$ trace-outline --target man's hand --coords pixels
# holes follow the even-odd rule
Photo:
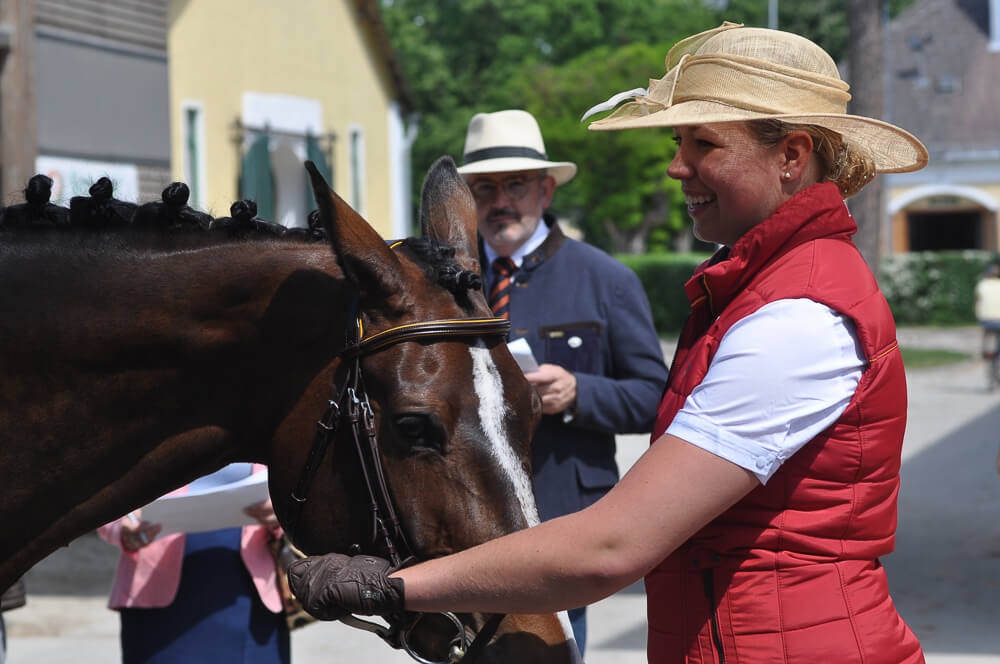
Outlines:
[[[389,561],[372,556],[362,555],[352,557],[334,553],[295,561],[288,567],[288,577],[290,589],[308,613],[320,620],[334,620],[349,614],[372,615],[385,615],[402,611],[404,604],[403,579],[387,577],[392,570]]]
[[[577,386],[575,375],[567,371],[563,367],[552,364],[541,364],[537,371],[525,374],[525,378],[535,387],[542,399],[542,410],[544,414],[557,414],[573,407],[575,403],[577,394],[576,390]]]

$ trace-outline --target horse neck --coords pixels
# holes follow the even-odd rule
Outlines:
[[[0,443],[0,483],[6,493],[0,513],[10,532],[22,531],[31,542],[24,554],[35,556],[232,460],[265,460],[266,441],[319,375],[330,365],[343,341],[345,303],[350,296],[327,246],[274,243],[232,244],[172,251],[119,251],[110,253],[58,245],[32,246],[29,242],[0,253],[0,366],[0,389],[8,396],[0,406],[0,424],[6,432]],[[0,541],[0,561],[17,550],[16,542]]]

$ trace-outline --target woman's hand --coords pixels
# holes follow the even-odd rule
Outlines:
[[[389,561],[374,556],[360,555],[352,557],[334,553],[321,556],[309,557],[293,562],[288,568],[288,579],[292,591],[309,614],[320,620],[334,620],[349,614],[372,615],[386,615],[402,611],[404,607],[404,585],[402,579],[388,576],[392,571]]]
[[[276,516],[270,499],[247,507],[243,511],[258,521],[261,525],[270,530],[274,530],[280,527],[279,521]]]
[[[162,525],[141,521],[140,509],[130,513],[121,519],[121,529],[120,541],[122,549],[128,552],[134,552],[150,544],[162,529]]]

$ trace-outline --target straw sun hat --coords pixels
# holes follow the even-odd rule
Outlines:
[[[920,169],[928,163],[928,151],[917,138],[900,128],[880,120],[846,113],[849,86],[840,78],[835,62],[821,47],[798,35],[764,28],[745,28],[738,24],[726,22],[719,27],[679,41],[668,53],[666,59],[667,74],[661,79],[651,79],[648,90],[640,88],[621,93],[591,109],[583,117],[611,108],[629,96],[634,99],[606,117],[589,125],[590,130],[613,130],[649,127],[665,127],[760,119],[776,119],[791,123],[816,125],[838,132],[849,145],[871,157],[878,172],[906,172]]]
[[[548,160],[540,129],[534,117],[528,112],[521,110],[504,110],[499,112],[477,114],[471,119],[467,132],[464,150],[463,164],[457,170],[461,175],[545,169],[555,180],[557,185],[567,182],[575,175],[577,168],[573,162],[553,162]]]

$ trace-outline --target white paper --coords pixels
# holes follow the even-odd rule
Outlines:
[[[526,339],[522,337],[508,343],[508,348],[524,373],[530,373],[538,370],[539,366]]]
[[[141,521],[162,525],[162,529],[158,536],[180,532],[184,533],[201,532],[255,524],[259,522],[244,512],[244,508],[268,500],[267,471],[262,471],[235,482],[172,496],[164,496],[141,509]]]

